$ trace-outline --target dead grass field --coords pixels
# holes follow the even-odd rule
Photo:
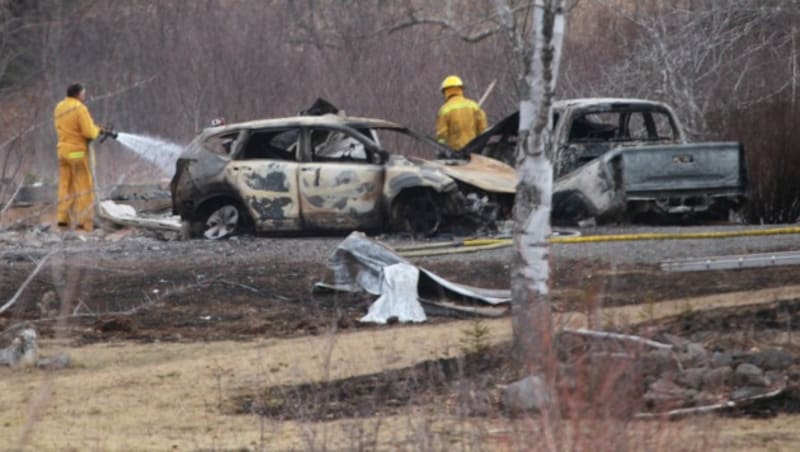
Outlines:
[[[311,449],[348,450],[352,449],[515,450],[528,447],[520,442],[539,437],[540,424],[536,419],[460,418],[444,414],[436,407],[410,407],[404,415],[325,422],[278,422],[256,416],[235,414],[230,399],[248,388],[341,378],[408,366],[429,359],[461,354],[460,340],[469,324],[468,320],[438,324],[407,326],[285,339],[146,344],[130,342],[97,343],[78,347],[52,340],[43,343],[43,355],[66,351],[72,357],[72,368],[54,372],[0,369],[0,436],[7,448],[27,450],[272,450]],[[691,418],[675,422],[641,422],[624,434],[650,449],[675,450],[676,440],[680,450],[796,450],[800,428],[799,416],[781,416],[765,420],[707,417]],[[800,286],[665,301],[648,306],[623,306],[603,310],[599,316],[606,326],[661,319],[694,311],[755,304],[767,304],[779,299],[800,298]],[[609,432],[611,421],[600,424],[565,425],[563,434],[578,442]],[[510,319],[485,321],[490,332],[488,341],[495,344],[510,340]],[[588,326],[583,313],[558,314],[558,324],[573,327]]]

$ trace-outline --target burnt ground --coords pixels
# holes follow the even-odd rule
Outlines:
[[[444,406],[450,415],[476,417],[514,416],[520,413],[508,412],[502,401],[502,388],[523,377],[513,363],[509,343],[483,347],[478,342],[464,347],[465,356],[424,361],[414,366],[348,378],[301,384],[243,389],[230,406],[231,413],[256,414],[276,420],[322,421],[345,418],[365,418],[400,414],[408,406]],[[781,301],[770,307],[749,307],[683,315],[657,325],[641,324],[651,337],[660,338],[673,334],[702,343],[711,351],[744,356],[779,342],[780,348],[793,356],[793,366],[784,377],[786,389],[776,396],[744,402],[718,411],[720,415],[761,418],[800,413],[800,341],[790,339],[792,334],[800,336],[800,300]],[[593,358],[584,347],[574,348],[576,337],[562,334],[556,344],[559,357],[557,384],[562,415],[566,417],[576,416],[630,418],[635,414],[649,412],[654,408],[643,398],[646,379],[642,379],[642,360],[631,366],[626,360],[616,361],[607,355]],[[644,361],[644,348],[629,349]]]
[[[100,241],[58,243],[54,256],[23,292],[12,309],[0,316],[0,331],[21,322],[33,322],[45,337],[59,333],[80,343],[110,340],[160,340],[189,341],[313,335],[326,331],[377,327],[361,324],[356,320],[364,314],[373,298],[367,295],[317,295],[311,292],[313,284],[328,276],[325,260],[341,238],[247,238],[222,242],[160,240],[149,236],[130,236],[118,242]],[[581,311],[603,306],[649,303],[665,300],[794,284],[800,272],[794,267],[686,273],[663,272],[654,264],[610,264],[602,258],[551,257],[554,307],[559,311]],[[463,254],[418,260],[424,267],[455,281],[488,288],[508,288],[509,250],[490,253]],[[10,299],[48,249],[44,248],[6,248],[0,256],[0,300]],[[431,317],[432,323],[450,320],[444,317]]]
[[[488,416],[500,411],[500,400],[489,391],[497,385],[511,382],[516,376],[509,356],[507,344],[469,353],[463,358],[450,358],[425,361],[411,367],[386,371],[379,373],[323,382],[268,387],[254,394],[248,392],[235,398],[231,410],[236,413],[254,413],[274,419],[319,421],[344,418],[358,418],[397,414],[405,407],[435,404],[448,407],[452,415],[463,416]]]
[[[0,332],[20,324],[32,324],[43,337],[62,337],[76,345],[104,341],[180,341],[243,340],[268,337],[283,338],[357,329],[388,328],[358,323],[374,298],[366,295],[315,295],[311,286],[329,275],[324,260],[342,238],[242,238],[220,242],[195,241],[181,242],[150,234],[132,234],[117,241],[94,237],[87,241],[58,242],[49,246],[7,246],[0,252],[0,300],[9,300],[48,250],[56,250],[42,270],[23,291],[14,307],[0,316]],[[508,345],[477,350],[465,357],[423,362],[413,367],[321,383],[267,388],[234,397],[231,413],[255,413],[277,419],[332,419],[396,413],[405,406],[437,404],[458,415],[493,416],[502,410],[497,387],[519,378],[510,362]],[[612,255],[587,254],[582,259],[579,253],[551,255],[553,300],[556,311],[587,311],[596,307],[649,303],[696,296],[795,285],[800,272],[796,266],[688,273],[663,273],[655,263],[625,262]],[[751,348],[767,337],[793,330],[800,321],[800,305],[790,303],[766,310],[692,314],[655,325],[644,325],[650,334],[660,330],[701,341],[710,346]],[[418,259],[421,265],[451,280],[489,288],[508,288],[509,250]],[[798,411],[797,399],[786,397],[738,413],[760,415]],[[450,318],[432,316],[429,322],[448,322]]]
[[[501,387],[512,383],[522,377],[513,364],[509,343],[495,346],[465,348],[465,356],[424,361],[415,366],[337,380],[262,388],[254,393],[251,387],[235,398],[231,411],[243,414],[255,413],[272,419],[321,421],[334,419],[382,416],[398,414],[407,406],[445,406],[452,416],[486,417],[513,415],[503,407]],[[622,371],[614,368],[621,364],[607,357],[592,360],[590,355],[566,351],[570,338],[562,338],[557,347],[560,357],[558,384],[562,415],[631,417],[635,413],[645,413],[651,408],[642,399],[644,392],[636,389],[644,386],[636,367],[627,367]],[[767,343],[773,343],[776,336],[789,333],[800,335],[800,300],[780,302],[774,307],[748,308],[682,316],[663,323],[653,330],[653,325],[643,325],[651,335],[680,334],[684,337],[703,341],[710,351],[755,350]],[[800,377],[796,368],[786,376],[787,390],[775,397],[747,402],[719,411],[722,416],[772,417],[782,413],[800,413]],[[782,343],[781,348],[793,354],[795,365],[800,361],[800,342]],[[568,375],[561,371],[567,366],[579,369],[580,376]],[[563,382],[571,380],[593,384],[572,386]],[[588,365],[575,365],[584,360]]]

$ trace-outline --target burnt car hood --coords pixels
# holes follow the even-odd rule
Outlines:
[[[490,127],[471,141],[458,153],[469,156],[469,160],[457,159],[432,161],[431,164],[450,177],[460,182],[474,186],[484,191],[509,194],[515,194],[518,181],[515,169],[511,166],[512,162],[501,158],[504,154],[513,156],[518,131],[519,113],[514,112]]]
[[[476,187],[482,190],[490,192],[513,194],[516,192],[517,180],[516,171],[510,166],[500,161],[477,154],[470,154],[469,161],[459,159],[455,160],[437,160],[429,163],[453,179]]]

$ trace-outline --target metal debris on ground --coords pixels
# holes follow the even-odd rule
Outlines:
[[[370,307],[368,313],[360,319],[361,322],[386,323],[394,316],[400,323],[412,322],[423,322],[427,320],[424,310],[417,298],[417,288],[419,277],[419,270],[411,264],[397,263],[383,268],[381,275],[381,295]]]
[[[736,255],[718,256],[714,256],[665,261],[661,263],[661,269],[665,271],[694,271],[723,270],[745,268],[765,267],[789,265],[796,265],[800,264],[800,251],[785,251],[787,252],[756,253]]]
[[[171,231],[181,231],[181,226],[179,217],[175,216],[168,216],[160,215],[146,216],[138,214],[135,208],[129,205],[117,203],[111,200],[106,200],[99,203],[97,208],[98,216],[119,225],[168,230]]]
[[[353,232],[339,245],[329,258],[328,266],[333,272],[333,283],[319,282],[314,285],[315,291],[326,291],[365,292],[375,295],[380,295],[381,316],[377,317],[378,307],[374,308],[375,315],[366,317],[367,321],[387,320],[391,317],[399,318],[409,312],[414,312],[413,301],[417,301],[425,307],[425,313],[461,316],[479,316],[496,317],[504,315],[507,311],[511,293],[507,290],[484,289],[453,282],[439,276],[430,271],[412,264],[400,256],[391,248],[379,242],[370,239],[360,232]],[[386,271],[387,267],[402,264],[401,269],[414,268],[419,272],[416,290],[411,297],[397,295],[398,290],[388,289],[408,286],[407,271]]]
[[[61,353],[51,357],[42,357],[39,353],[38,340],[38,336],[35,330],[30,328],[25,328],[18,332],[7,347],[0,349],[0,365],[12,367],[35,367],[50,369],[63,368],[68,366],[70,361],[68,355]]]

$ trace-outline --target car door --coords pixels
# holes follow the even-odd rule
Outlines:
[[[243,143],[235,150],[233,159],[226,167],[226,179],[236,190],[253,220],[257,231],[263,232],[300,230],[302,225],[300,213],[297,178],[298,166],[297,158],[301,137],[301,128],[282,128],[251,131]]]
[[[361,228],[373,228],[381,225],[381,196],[384,178],[384,169],[380,156],[365,139],[358,134],[346,129],[316,127],[308,129],[307,136],[308,148],[306,157],[299,167],[299,180],[298,184],[300,203],[305,228],[327,230],[341,230]]]

